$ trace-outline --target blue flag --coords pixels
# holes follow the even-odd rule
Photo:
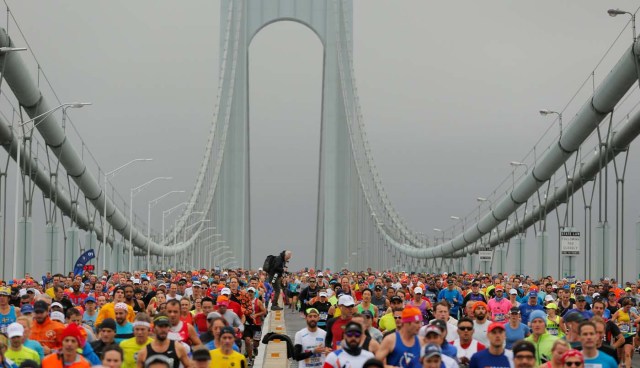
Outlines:
[[[75,264],[74,271],[74,276],[82,274],[84,270],[84,266],[92,259],[95,258],[95,253],[93,249],[88,249],[90,250],[85,251],[78,259]]]

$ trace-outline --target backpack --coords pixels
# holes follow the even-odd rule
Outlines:
[[[271,273],[272,271],[272,269],[271,269],[275,262],[275,257],[277,256],[272,255],[268,255],[265,260],[262,268],[264,272]]]

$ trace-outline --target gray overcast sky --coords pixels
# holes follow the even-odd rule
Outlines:
[[[374,157],[392,203],[413,229],[433,235],[433,228],[453,225],[448,216],[465,214],[477,208],[476,197],[488,195],[510,172],[509,161],[522,159],[554,119],[538,115],[540,108],[561,109],[584,81],[627,21],[627,17],[610,18],[605,12],[609,6],[634,11],[638,2],[620,1],[451,2],[356,0],[354,4],[354,59],[359,96]],[[38,2],[7,0],[34,51],[62,101],[92,101],[93,107],[69,112],[99,163],[108,171],[135,157],[154,157],[154,162],[141,164],[113,181],[124,196],[131,187],[160,175],[173,175],[174,181],[155,185],[137,198],[136,213],[146,217],[146,202],[172,189],[191,190],[202,157],[206,137],[213,115],[218,81],[220,14],[218,1],[125,1],[91,2],[75,0],[60,2]],[[280,22],[265,28],[254,40],[251,49],[252,236],[254,248],[253,266],[261,264],[265,255],[287,247],[296,251],[293,267],[304,267],[313,253],[316,213],[322,55],[321,43],[310,30],[296,23]],[[630,29],[595,74],[598,83],[631,41]],[[639,213],[638,195],[630,189],[627,209],[628,249],[632,249],[632,230]],[[627,181],[637,187],[640,161],[632,154]],[[589,94],[590,88],[564,114],[567,123]],[[166,200],[162,207],[167,208],[186,199],[187,195]],[[153,216],[153,228],[160,229],[160,209]]]

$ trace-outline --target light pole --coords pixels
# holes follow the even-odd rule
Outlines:
[[[213,256],[221,250],[228,250],[232,249],[227,245],[223,245],[209,252],[209,268],[210,270],[213,266]],[[227,242],[224,240],[218,240],[212,244],[212,247],[217,244],[221,244]]]
[[[177,235],[177,226],[179,218],[174,223],[174,247],[178,242]],[[195,214],[202,215],[204,214],[204,212],[198,211],[194,211],[187,215],[184,221],[185,224],[190,217]],[[174,262],[176,257],[177,259],[177,255],[174,248]],[[183,240],[184,238],[184,231],[183,233]]]
[[[133,188],[130,191],[130,198],[129,217],[130,221],[129,236],[129,272],[133,271],[132,267],[133,253],[132,233],[133,227],[133,197],[143,191],[145,187],[154,182],[158,180],[171,180],[173,177],[156,177],[143,184]]]
[[[488,198],[482,197],[478,197],[477,196],[476,201],[479,202],[478,209],[478,222],[480,219],[481,213],[481,209],[482,203],[487,202],[489,202],[489,209],[491,212],[492,208],[492,200],[491,202]]]
[[[442,234],[442,243],[446,242],[445,241],[445,235],[443,230],[438,228],[434,228],[433,230],[437,232],[441,232]]]
[[[606,12],[612,17],[616,17],[617,15],[621,15],[626,14],[630,15],[632,24],[633,40],[635,45],[635,43],[637,38],[636,34],[635,13],[630,13],[632,12],[625,11],[618,9],[610,9]]]
[[[558,116],[559,125],[560,133],[560,137],[558,138],[562,138],[563,127],[562,126],[562,114],[563,113],[545,109],[540,109],[542,110],[539,110],[540,115],[545,116],[550,114],[554,114]]]
[[[18,219],[19,213],[19,196],[20,192],[19,188],[21,172],[22,172],[20,164],[21,162],[21,142],[24,138],[25,134],[30,132],[34,129],[50,115],[58,109],[67,107],[74,108],[80,108],[92,104],[89,102],[75,102],[71,103],[65,103],[60,105],[34,117],[26,122],[20,123],[16,130],[17,143],[16,158],[16,177],[15,184],[16,188],[14,214],[15,227],[13,253],[13,266],[12,275],[14,279],[16,278],[18,239],[19,223]],[[42,119],[24,132],[22,134],[20,128],[23,128],[28,123],[36,121],[38,119]],[[4,48],[4,52],[19,51],[26,50],[25,48]],[[3,52],[2,48],[0,48],[0,52]]]
[[[163,250],[162,259],[163,259],[162,266],[163,271],[165,268],[165,251],[166,245],[165,224],[165,220],[166,216],[170,214],[180,207],[186,205],[193,203],[191,202],[183,202],[167,210],[163,211],[162,216],[162,234]],[[174,233],[175,235],[175,230]]]
[[[210,222],[212,220],[206,219],[200,219],[195,223],[185,227],[183,230],[183,243],[186,243],[186,231],[197,225],[199,225],[206,222]],[[191,257],[192,267],[194,262],[195,264],[195,245],[196,247],[195,240],[191,247]],[[189,256],[185,254],[184,258],[186,264],[187,257]]]
[[[103,252],[102,269],[105,270],[106,268],[106,255],[107,233],[107,210],[108,192],[107,188],[108,178],[116,175],[119,171],[136,162],[143,161],[152,161],[152,158],[136,158],[113,170],[105,173],[103,176],[104,182],[104,188],[103,186],[104,193],[103,216]]]
[[[221,260],[221,268],[224,269],[228,268],[229,266],[233,264],[233,262],[228,262],[234,260],[235,260],[235,256],[230,256],[232,257],[227,257]]]
[[[453,226],[452,235],[452,240],[455,236],[455,225],[462,219],[458,216],[453,215],[449,218],[455,222]],[[463,222],[462,230],[464,233],[464,220]]]
[[[158,204],[159,201],[168,196],[175,193],[185,193],[185,191],[183,190],[174,190],[166,193],[159,197],[148,202],[148,207],[147,230],[147,239],[151,240],[150,239],[151,217],[151,208]],[[147,269],[149,272],[150,268],[150,247],[148,247],[147,256]]]
[[[208,236],[203,239],[199,238],[201,235],[210,230],[214,230],[218,229],[214,226],[210,226],[202,229],[198,232],[197,244],[198,248],[198,261],[199,259],[198,265],[206,265],[206,249],[207,245],[202,245],[205,241],[215,236],[221,236],[221,234],[214,233]],[[195,256],[195,250],[194,252],[194,258]],[[197,268],[202,268],[201,266]]]

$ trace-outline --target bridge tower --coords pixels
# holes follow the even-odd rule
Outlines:
[[[321,131],[315,267],[338,267],[336,259],[344,259],[348,256],[345,250],[349,241],[349,228],[354,219],[350,214],[350,195],[353,191],[353,160],[346,118],[348,110],[344,102],[344,88],[340,81],[340,67],[351,69],[351,65],[339,65],[339,43],[350,52],[352,48],[352,2],[341,0],[223,0],[221,4],[221,20],[220,65],[234,66],[234,72],[221,77],[221,85],[228,85],[230,81],[224,79],[232,75],[234,88],[220,91],[230,110],[225,148],[214,198],[214,216],[216,225],[236,254],[236,258],[249,267],[251,259],[250,215],[249,98],[249,47],[252,40],[259,31],[271,23],[284,20],[298,22],[312,30],[319,37],[324,49]],[[225,50],[235,43],[237,51]],[[224,39],[229,33],[233,39],[228,41]],[[311,257],[313,250],[303,256]],[[220,112],[225,106],[219,106]]]

